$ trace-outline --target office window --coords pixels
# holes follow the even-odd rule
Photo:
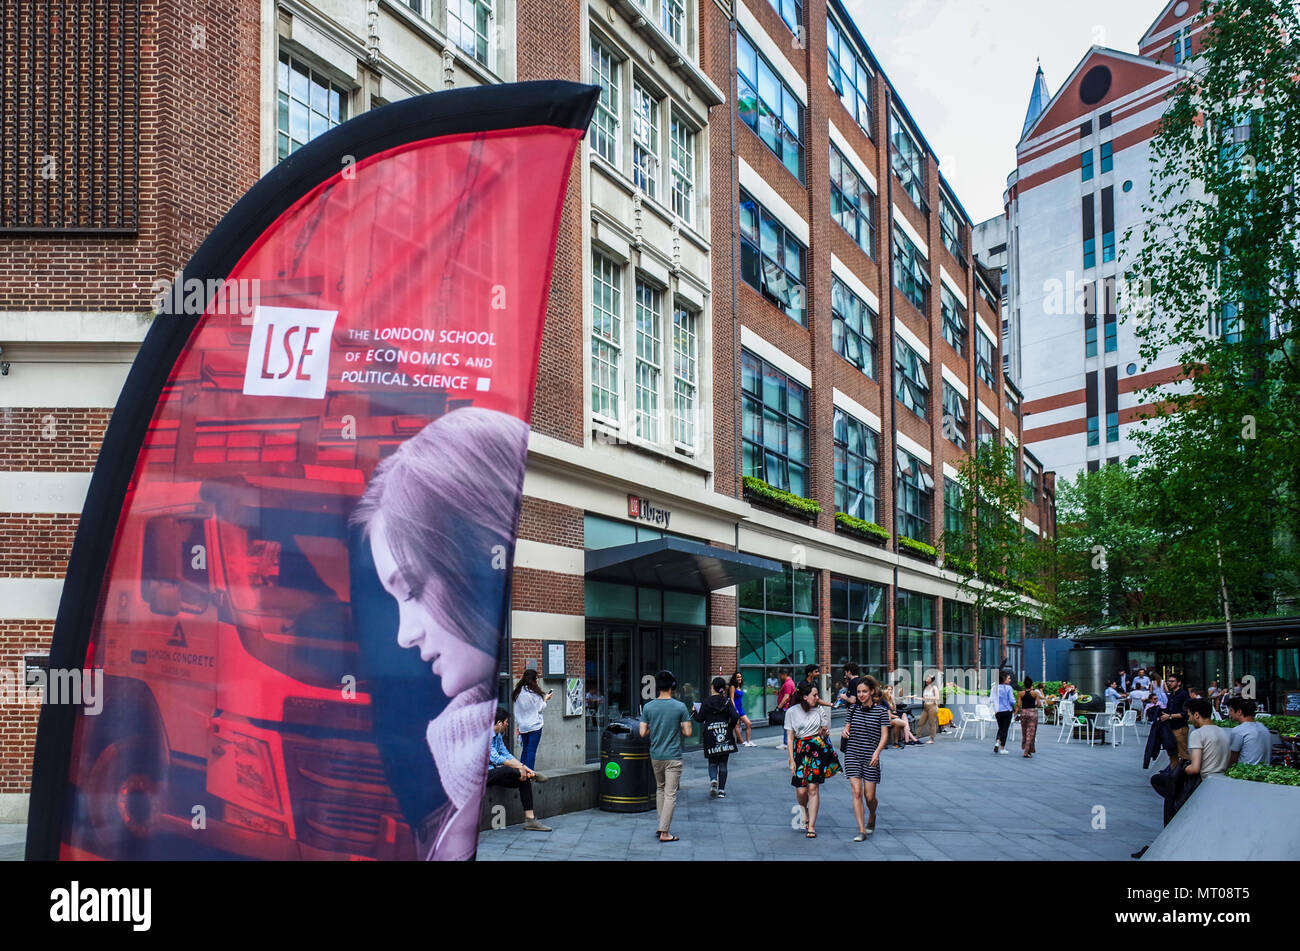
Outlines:
[[[996,380],[994,376],[994,343],[981,332],[975,333],[976,371],[976,376],[992,389],[996,390]]]
[[[934,485],[930,468],[905,450],[896,449],[896,534],[929,544],[931,540],[931,506]]]
[[[1004,398],[1007,409],[1013,416],[1020,417],[1020,403],[1017,397],[1012,394],[1009,389],[1004,389]],[[1004,366],[1008,358],[1004,355]]]
[[[493,12],[491,0],[447,0],[448,36],[455,45],[484,66],[490,66],[488,40]]]
[[[1100,149],[1100,173],[1104,174],[1113,171],[1113,142],[1107,142],[1101,144]]]
[[[660,0],[661,10],[661,26],[665,34],[669,36],[679,46],[685,44],[685,0]]]
[[[1092,131],[1092,123],[1090,118],[1081,123],[1079,130],[1080,134],[1080,138],[1084,138],[1090,135]]]
[[[742,279],[765,296],[789,316],[802,325],[805,320],[805,305],[804,282],[806,250],[800,242],[783,227],[777,218],[741,189],[739,207]]]
[[[955,535],[963,534],[965,530],[965,513],[962,487],[958,482],[945,477],[944,482],[944,528],[946,533],[951,533]]]
[[[622,328],[621,292],[622,284],[622,268],[612,260],[594,251],[592,260],[593,278],[593,327],[591,343],[592,375],[592,413],[613,422],[620,420]]]
[[[1110,262],[1115,260],[1116,252],[1115,224],[1114,219],[1114,190],[1111,185],[1102,190],[1101,197],[1101,209],[1103,240],[1102,262]]]
[[[1099,115],[1098,128],[1102,129],[1108,128],[1112,124],[1113,118],[1113,112],[1108,111]]]
[[[671,147],[672,211],[686,224],[693,225],[696,131],[674,112],[671,119]]]
[[[591,129],[591,147],[599,155],[617,167],[620,118],[620,62],[609,49],[594,37],[591,43],[591,81],[601,89]]]
[[[940,220],[941,238],[944,245],[959,262],[965,265],[964,242],[965,227],[956,208],[948,198],[941,193]]]
[[[1090,148],[1081,154],[1081,167],[1082,181],[1086,182],[1090,180],[1094,177],[1094,151]]]
[[[1024,491],[1024,497],[1026,501],[1036,505],[1038,501],[1038,489],[1039,475],[1037,470],[1030,464],[1026,462],[1023,467]]]
[[[1182,64],[1192,59],[1192,43],[1190,27],[1182,27],[1174,36],[1172,41],[1174,60],[1174,64]]]
[[[661,317],[662,295],[659,290],[639,280],[636,284],[636,298],[635,433],[637,437],[652,442],[659,442],[659,396],[662,384],[662,346]]]
[[[877,468],[879,461],[877,434],[866,425],[837,407],[834,411],[834,469],[836,510],[872,522],[879,522],[877,510]]]
[[[942,385],[942,397],[944,417],[942,431],[945,437],[963,449],[967,446],[966,434],[968,418],[967,400],[945,380]]]
[[[1085,269],[1096,266],[1095,215],[1095,201],[1092,193],[1082,197],[1083,264]]]
[[[913,243],[902,229],[896,225],[894,229],[893,258],[893,282],[922,314],[928,316],[928,292],[930,284],[928,269],[928,260]]]
[[[1097,347],[1098,335],[1096,313],[1096,284],[1089,282],[1084,289],[1084,318],[1085,340],[1085,357],[1097,356]]]
[[[698,349],[697,314],[678,304],[674,309],[673,346],[673,436],[676,446],[694,451],[697,413],[698,373]]]
[[[901,668],[909,668],[915,664],[929,666],[935,664],[934,638],[936,631],[934,612],[935,598],[899,589],[896,596],[896,622],[895,629],[896,663]]]
[[[874,121],[874,78],[873,74],[834,18],[827,16],[828,75],[844,106],[870,138],[874,137],[873,127]]]
[[[800,25],[802,21],[802,0],[769,0],[769,2],[793,33],[800,35]]]
[[[1089,371],[1086,375],[1085,395],[1086,399],[1087,439],[1087,446],[1099,445],[1099,407],[1097,371]]]
[[[1099,471],[1100,464],[1098,460],[1092,460],[1087,463],[1087,471],[1090,473],[1095,473]]]
[[[967,334],[967,317],[965,309],[955,295],[945,286],[941,285],[941,297],[942,331],[944,339],[961,355],[965,355],[965,345]]]
[[[1118,442],[1119,434],[1117,377],[1117,367],[1109,367],[1105,369],[1104,378],[1105,394],[1107,413],[1106,418],[1107,422],[1106,443]]]
[[[830,151],[831,216],[855,241],[870,257],[875,258],[875,195],[837,148],[832,143]]]
[[[808,390],[775,367],[747,351],[742,351],[743,475],[756,477],[776,487],[804,497],[808,496]]]
[[[657,199],[659,148],[659,104],[655,97],[639,83],[634,81],[632,91],[632,137],[633,141],[632,172],[633,181],[648,197]]]
[[[1117,351],[1117,309],[1116,286],[1115,278],[1111,277],[1101,282],[1103,291],[1104,333],[1104,350],[1109,353]]]
[[[347,119],[347,90],[331,81],[325,76],[282,51],[279,55],[277,79],[277,160],[282,160],[298,148]]]
[[[928,204],[925,200],[925,157],[920,146],[896,112],[891,115],[891,167],[907,194],[917,206],[928,213]]]
[[[830,584],[830,612],[831,616],[830,655],[832,664],[839,667],[850,661],[857,663],[862,674],[870,674],[883,683],[890,667],[886,657],[887,635],[887,603],[888,589],[884,586],[831,575]]]
[[[876,378],[876,328],[877,316],[871,308],[836,277],[831,278],[832,329],[833,346],[835,351],[870,378]]]
[[[751,128],[797,179],[803,180],[803,107],[794,93],[780,78],[777,72],[742,33],[737,35],[738,75],[737,80],[738,113],[742,121]]]
[[[922,419],[928,418],[928,404],[929,394],[928,365],[913,348],[908,345],[899,334],[895,333],[894,338],[895,362],[895,391],[896,399]]]
[[[983,414],[976,413],[976,441],[977,445],[996,444],[1000,443],[999,435],[996,426],[987,419]]]
[[[947,669],[974,667],[974,643],[972,613],[970,606],[945,597],[944,602],[943,622],[944,632],[943,638],[944,666]],[[946,681],[956,678],[947,677]]]

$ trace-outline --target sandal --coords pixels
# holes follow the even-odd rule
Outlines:
[[[680,841],[679,837],[675,835],[669,834],[669,838],[665,839],[661,838],[658,840],[662,843],[666,843]]]
[[[809,831],[804,835],[808,839],[814,839],[817,837],[817,833],[814,831]]]

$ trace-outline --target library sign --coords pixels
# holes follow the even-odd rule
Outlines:
[[[667,531],[671,515],[669,510],[655,506],[650,500],[634,495],[628,495],[628,517],[634,519],[652,524]]]

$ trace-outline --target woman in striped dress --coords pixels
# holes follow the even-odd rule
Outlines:
[[[857,687],[857,703],[851,706],[843,734],[847,742],[844,771],[850,780],[853,797],[853,807],[859,830],[853,841],[861,842],[874,832],[877,808],[876,786],[881,780],[879,761],[889,736],[890,718],[889,708],[882,703],[878,682],[870,675],[860,678]],[[864,800],[869,814],[864,826]]]

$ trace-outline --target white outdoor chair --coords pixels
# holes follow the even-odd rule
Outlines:
[[[1123,744],[1123,729],[1133,728],[1135,739],[1139,738],[1137,711],[1133,709],[1129,709],[1120,716],[1112,717],[1111,724],[1114,745]]]
[[[980,723],[975,715],[966,710],[961,710],[961,721],[957,728],[957,740],[963,739],[967,727],[972,724]],[[982,735],[983,727],[981,723],[979,728]]]
[[[1066,735],[1067,731],[1072,735],[1075,723],[1074,704],[1072,701],[1061,701],[1058,705],[1058,721],[1061,727],[1058,736],[1057,743],[1061,741],[1062,737]]]
[[[1104,712],[1104,715],[1108,716],[1112,716],[1116,714],[1116,710],[1117,702],[1112,700],[1113,701],[1106,701]]]
[[[985,735],[984,731],[985,725],[992,725],[996,727],[996,718],[993,714],[990,706],[986,704],[977,704],[975,716],[980,725],[980,739],[983,740]]]

